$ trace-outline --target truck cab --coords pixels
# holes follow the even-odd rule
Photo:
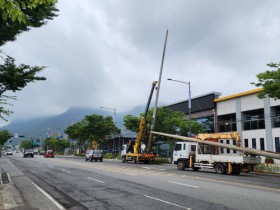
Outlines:
[[[196,151],[196,143],[186,142],[177,142],[175,145],[173,153],[173,163],[176,164],[177,164],[178,160],[187,159],[188,159],[190,155],[194,155]]]

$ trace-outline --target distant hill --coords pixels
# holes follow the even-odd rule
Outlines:
[[[17,134],[26,138],[40,138],[44,139],[52,135],[63,135],[66,128],[71,125],[82,120],[86,115],[97,114],[114,117],[113,112],[103,109],[96,109],[76,107],[75,108],[71,108],[62,114],[48,117],[41,117],[28,120],[13,121],[9,124],[0,128],[2,130],[8,130],[12,134]],[[144,112],[144,107],[138,106],[127,112],[121,113],[116,112],[116,124],[119,129],[124,129],[123,124],[123,116],[130,114],[138,117],[140,113]],[[21,141],[21,138],[16,138],[18,139],[13,138],[13,144],[18,144],[19,141]],[[126,130],[125,133],[132,135],[130,131]]]

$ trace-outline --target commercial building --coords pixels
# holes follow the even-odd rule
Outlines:
[[[214,92],[193,98],[192,99],[192,105],[191,112],[192,118],[195,118],[202,122],[203,126],[206,126],[205,122],[210,123],[210,132],[222,132],[237,131],[241,136],[243,147],[245,147],[276,152],[280,152],[280,100],[276,100],[269,98],[259,99],[256,94],[264,90],[261,88],[256,89],[224,97],[220,97],[221,93]],[[182,111],[186,113],[186,117],[188,120],[188,101],[180,102],[166,106],[176,111]]]

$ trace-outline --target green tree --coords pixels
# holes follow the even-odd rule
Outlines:
[[[41,7],[42,6],[46,6],[53,5],[58,1],[56,0],[0,0],[1,17],[6,21],[10,19],[15,22],[24,23],[28,20],[28,14],[29,10],[34,10]]]
[[[1,146],[5,144],[4,143],[8,141],[8,140],[11,136],[11,134],[7,131],[9,130],[4,130],[0,131],[0,144]]]
[[[63,153],[65,148],[67,148],[69,145],[67,141],[63,139],[60,139],[52,138],[50,139],[46,139],[44,142],[44,148],[47,149],[51,149],[57,153]]]
[[[28,149],[29,149],[34,147],[31,140],[23,140],[22,142],[21,140],[20,147],[21,149],[25,149],[23,148]]]
[[[8,41],[14,41],[17,35],[25,31],[29,31],[33,27],[40,27],[46,23],[46,20],[51,20],[58,15],[56,13],[58,10],[54,7],[58,0],[0,0],[0,46],[4,45]],[[6,101],[9,99],[16,99],[16,97],[6,96],[2,94],[6,91],[13,91],[13,92],[21,90],[24,87],[30,82],[34,82],[36,80],[45,80],[45,77],[40,77],[34,76],[46,67],[37,67],[39,66],[32,67],[22,64],[18,66],[15,65],[15,60],[11,57],[5,55],[0,49],[0,65],[0,118],[6,120],[4,116],[10,115],[13,112],[4,108],[5,105],[12,105]]]
[[[263,91],[257,94],[258,97],[262,99],[262,98],[269,97],[275,99],[280,99],[280,63],[271,63],[266,65],[273,69],[272,70],[268,70],[262,73],[257,74],[258,82],[254,83],[255,82],[250,83],[253,84],[258,87],[263,87]]]
[[[5,105],[9,103],[7,103],[7,99],[16,99],[16,97],[6,96],[8,95],[2,95],[6,92],[9,91],[14,92],[19,91],[27,85],[28,83],[41,80],[46,80],[46,78],[44,77],[36,76],[38,73],[42,71],[45,67],[37,67],[39,66],[32,67],[22,64],[18,66],[15,65],[15,60],[12,58],[8,56],[5,60],[5,64],[0,64],[0,113],[0,118],[5,119],[4,115],[8,115],[12,112],[8,110],[7,110],[2,106],[1,105]]]
[[[82,121],[72,125],[67,128],[65,132],[71,139],[75,139],[79,141],[78,142],[79,146],[84,146],[85,144],[89,145],[94,139],[97,143],[97,144],[102,145],[102,142],[105,141],[107,136],[112,134],[115,133],[119,133],[119,130],[115,125],[112,117],[105,117],[101,115],[94,114],[92,115],[87,115]]]
[[[173,111],[171,109],[163,107],[161,107],[157,109],[156,121],[154,129],[154,131],[180,135],[186,136],[189,131],[189,120],[184,119],[185,115],[183,112]],[[131,115],[126,115],[124,118],[124,124],[126,128],[132,131],[137,132],[138,132],[138,128],[140,123],[141,117],[143,117],[145,113],[141,113],[139,118]],[[192,133],[201,133],[205,132],[205,130],[196,120],[192,119],[191,123],[192,129]],[[146,120],[146,131],[149,131],[151,126],[153,111],[153,109],[149,109]],[[168,138],[160,136],[154,136],[155,140],[155,141],[160,140],[168,140]],[[147,134],[144,141],[147,142],[149,137]]]
[[[17,35],[25,31],[29,31],[33,27],[40,27],[46,23],[46,20],[51,20],[58,15],[55,13],[59,11],[55,7],[56,1],[42,2],[42,3],[31,6],[31,2],[27,0],[13,1],[9,1],[5,0],[1,3],[10,2],[6,5],[6,10],[0,2],[0,46],[4,45],[8,41],[14,41]],[[20,13],[14,13],[16,9]],[[9,8],[11,12],[7,14],[8,10]],[[15,5],[12,7],[8,5],[14,4]],[[19,6],[15,6],[17,1]],[[18,18],[14,19],[16,14]],[[24,21],[18,21],[19,18]]]

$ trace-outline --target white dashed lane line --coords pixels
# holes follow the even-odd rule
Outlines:
[[[182,183],[175,182],[171,181],[167,181],[170,183],[184,186],[195,188],[199,188],[199,186],[190,185]]]

